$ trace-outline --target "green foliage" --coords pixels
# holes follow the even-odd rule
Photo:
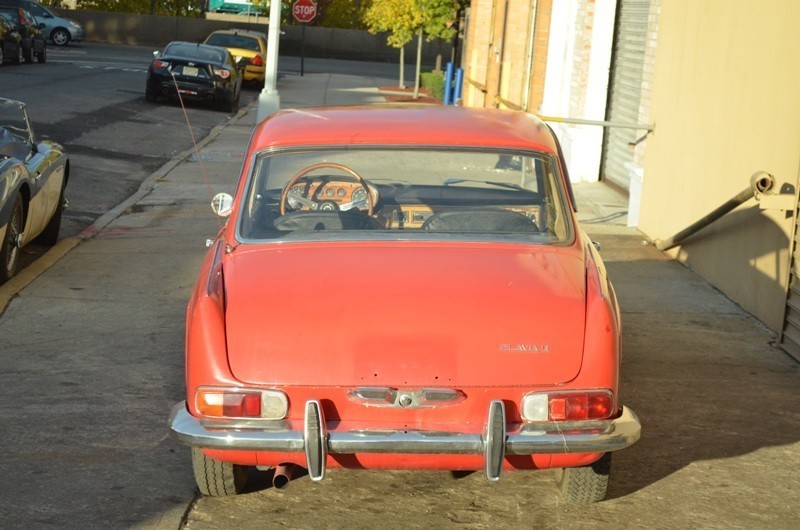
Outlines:
[[[364,21],[370,33],[389,32],[388,45],[399,48],[408,43],[417,33],[422,32],[429,41],[437,38],[449,40],[454,34],[453,24],[456,20],[458,9],[464,4],[464,0],[373,0],[371,5],[367,10],[364,16]]]
[[[318,0],[317,4],[318,16],[317,21],[320,26],[331,28],[354,29],[366,29],[363,19],[363,15],[371,4],[371,0]]]
[[[421,85],[426,88],[431,96],[443,101],[445,83],[445,79],[442,72],[421,72]]]
[[[204,0],[77,0],[76,7],[80,9],[109,12],[176,16],[193,17],[200,17]]]

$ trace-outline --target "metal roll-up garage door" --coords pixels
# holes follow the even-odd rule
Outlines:
[[[649,18],[651,0],[619,0],[617,10],[609,87],[609,93],[606,119],[613,122],[638,123]],[[636,141],[637,130],[628,128],[607,127],[604,134],[601,174],[602,178],[627,190],[631,187],[629,165],[633,161],[634,151],[628,144]]]
[[[793,249],[791,263],[789,287],[786,304],[783,327],[780,338],[781,348],[800,362],[800,246],[799,242],[800,234],[800,210],[795,212],[795,231],[792,249]]]

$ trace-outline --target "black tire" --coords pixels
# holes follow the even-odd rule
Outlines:
[[[603,500],[606,496],[611,464],[611,453],[605,453],[598,461],[586,466],[558,469],[557,482],[562,499],[566,502],[572,504],[591,504]]]
[[[209,458],[199,449],[191,447],[193,469],[196,482],[201,494],[214,497],[235,495],[242,492],[247,481],[248,467],[219,461]]]
[[[24,51],[23,46],[22,48],[21,42],[18,46],[16,57],[14,58],[13,63],[19,65],[23,63],[25,58]]]
[[[71,39],[71,35],[66,29],[62,28],[55,28],[52,32],[50,37],[54,44],[59,47],[68,45]]]
[[[30,64],[34,63],[34,54],[32,46],[27,49],[23,49],[23,53],[22,55],[25,63]]]
[[[21,196],[18,193],[15,198],[10,217],[6,227],[6,231],[0,247],[0,283],[6,282],[16,274],[19,264],[20,249],[17,244],[17,238],[23,229],[24,217],[23,205]]]
[[[4,45],[0,45],[0,65],[1,65],[5,62]]]
[[[156,103],[158,98],[158,96],[157,92],[152,90],[148,87],[146,90],[145,95],[145,100],[150,103]]]
[[[43,47],[41,51],[41,52],[36,53],[36,58],[38,63],[45,63],[46,61],[46,47]]]
[[[58,242],[63,211],[65,206],[64,188],[62,187],[58,205],[52,217],[42,232],[37,238],[37,242],[45,245],[52,246]]]

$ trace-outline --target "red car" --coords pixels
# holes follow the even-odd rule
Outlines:
[[[218,214],[231,216],[210,248],[189,301],[186,326],[186,400],[173,407],[169,425],[180,440],[191,446],[196,482],[204,495],[230,495],[242,491],[249,467],[275,468],[276,481],[286,480],[294,466],[306,467],[311,480],[322,480],[328,468],[481,471],[493,482],[505,471],[558,468],[561,491],[567,501],[586,503],[604,498],[612,452],[633,444],[641,435],[637,415],[619,402],[620,324],[616,297],[596,248],[578,226],[572,192],[557,140],[548,126],[530,114],[500,110],[420,105],[281,110],[258,125],[251,138],[235,197],[220,194],[213,203]]]

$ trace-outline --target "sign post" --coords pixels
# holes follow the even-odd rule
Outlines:
[[[259,97],[257,111],[257,122],[259,123],[268,116],[280,108],[280,97],[276,87],[279,38],[279,33],[281,6],[281,0],[272,0],[270,6],[269,19],[267,55],[265,69],[265,84]]]
[[[292,12],[295,20],[302,24],[301,43],[301,52],[300,75],[304,76],[304,61],[305,33],[306,25],[314,19],[317,13],[316,8],[317,8],[316,3],[312,0],[295,0],[292,6]]]

